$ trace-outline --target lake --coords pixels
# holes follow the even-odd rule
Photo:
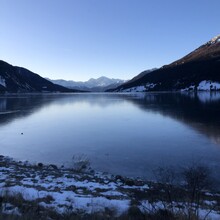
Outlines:
[[[212,168],[217,174],[220,169],[220,93],[160,93],[112,94],[88,94],[34,94],[0,95],[0,154],[12,157],[19,160],[28,160],[32,162],[37,162],[70,165],[73,155],[85,154],[90,159],[92,167],[96,170],[117,174],[136,177],[144,177],[151,178],[152,170],[160,166],[170,166],[181,167],[191,163],[200,163],[205,164]]]

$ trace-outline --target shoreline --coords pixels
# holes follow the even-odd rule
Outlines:
[[[3,198],[2,207],[2,214],[9,215],[23,216],[25,213],[17,202],[13,204],[18,196],[23,204],[29,205],[35,203],[43,213],[56,213],[58,219],[67,214],[74,214],[80,217],[87,215],[101,214],[104,215],[111,213],[111,218],[127,215],[132,209],[135,215],[144,215],[160,210],[169,210],[169,201],[167,201],[166,194],[167,185],[159,183],[132,178],[128,178],[99,172],[76,172],[69,168],[59,168],[55,165],[45,165],[41,163],[37,165],[32,164],[27,161],[26,162],[16,161],[9,157],[0,155],[0,181],[1,197]],[[203,194],[203,204],[200,208],[200,212],[203,217],[208,214],[213,219],[220,219],[220,194],[204,191]],[[172,201],[172,210],[176,210],[180,202],[186,210],[188,205],[182,201],[181,202],[179,197],[176,201]],[[186,189],[181,189],[173,187],[181,193]]]

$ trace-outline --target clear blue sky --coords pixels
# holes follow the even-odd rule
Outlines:
[[[113,78],[129,79],[144,70],[165,65],[185,55],[216,35],[220,34],[220,0],[214,0],[110,0],[0,0],[0,59],[15,65],[25,67],[43,76],[55,79],[60,78],[74,80],[86,80],[92,77],[96,78],[103,75]]]

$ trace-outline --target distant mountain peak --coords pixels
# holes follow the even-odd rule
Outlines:
[[[109,78],[105,76],[101,76],[101,77],[94,79],[96,78],[91,78],[87,81],[83,82],[70,81],[60,80],[54,80],[48,79],[52,82],[56,84],[64,86],[68,88],[81,89],[81,90],[90,91],[104,91],[107,89],[114,88],[120,85],[125,82],[125,80],[110,78]]]
[[[189,62],[210,60],[214,58],[214,57],[218,58],[220,54],[220,35],[214,36],[211,40],[204,44],[199,47],[187,55],[180,59],[170,64],[171,65],[166,65],[167,67],[172,66],[183,64]]]
[[[97,80],[100,79],[111,79],[105,76],[101,76],[97,78]]]
[[[212,44],[219,43],[220,41],[220,34],[212,38],[212,39],[208,42]]]

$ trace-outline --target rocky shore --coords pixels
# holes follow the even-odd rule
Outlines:
[[[32,164],[27,161],[23,162],[14,160],[8,157],[0,156],[0,182],[1,204],[1,216],[17,216],[17,218],[24,216],[29,212],[36,212],[40,219],[64,219],[65,216],[72,215],[82,218],[91,215],[106,217],[117,218],[129,215],[141,219],[147,215],[153,217],[159,211],[166,211],[166,214],[171,211],[176,214],[181,213],[183,215],[188,213],[188,204],[185,200],[180,202],[180,198],[174,200],[171,204],[167,197],[167,186],[163,184],[118,176],[97,172],[88,171],[82,172],[77,172],[69,168],[57,167],[56,165]],[[203,200],[199,207],[199,217],[209,219],[220,219],[220,194],[205,191],[202,192]],[[172,187],[177,192],[182,192],[185,190],[178,187]]]

